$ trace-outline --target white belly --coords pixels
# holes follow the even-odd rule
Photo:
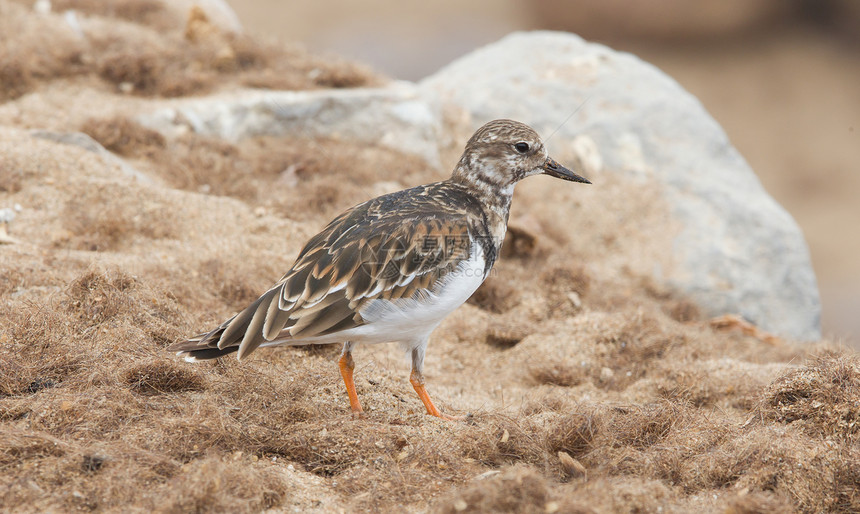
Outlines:
[[[459,264],[455,270],[443,277],[430,291],[424,292],[419,297],[399,299],[393,301],[378,299],[371,302],[360,313],[365,321],[364,325],[335,334],[340,340],[369,343],[393,342],[416,343],[427,338],[432,330],[448,315],[460,306],[471,296],[484,280],[485,262],[481,245],[473,242],[471,257]]]
[[[381,336],[383,341],[408,341],[425,337],[448,315],[460,306],[471,296],[484,280],[484,256],[479,255],[461,263],[455,270],[444,277],[433,289],[417,298],[402,299],[393,301],[383,300],[375,300],[360,312],[367,325],[356,329],[367,328],[367,337],[374,340]]]

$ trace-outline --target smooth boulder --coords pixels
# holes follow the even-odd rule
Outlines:
[[[460,58],[420,83],[427,97],[458,106],[470,114],[472,129],[488,120],[503,117],[514,118],[534,126],[541,134],[554,134],[551,146],[569,148],[589,167],[623,174],[631,180],[658,184],[674,218],[681,226],[669,249],[675,264],[672,268],[653,270],[658,280],[693,298],[709,314],[739,313],[765,330],[798,340],[820,339],[820,299],[807,245],[794,219],[764,190],[753,171],[697,99],[655,67],[629,54],[618,52],[567,33],[533,32],[513,34]]]

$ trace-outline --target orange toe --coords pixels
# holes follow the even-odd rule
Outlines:
[[[463,416],[455,416],[441,413],[432,401],[424,386],[424,380],[421,374],[413,370],[413,371],[410,377],[410,382],[427,410],[427,414],[451,421],[461,421],[467,418]]]

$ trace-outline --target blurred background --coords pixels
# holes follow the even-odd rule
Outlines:
[[[860,347],[860,0],[633,0],[439,0],[432,2],[393,0],[318,0],[314,2],[273,0],[229,0],[248,32],[301,43],[314,52],[330,52],[362,61],[393,78],[419,80],[463,54],[517,30],[553,29],[574,32],[589,40],[635,54],[662,69],[700,99],[749,162],[768,191],[796,218],[809,243],[822,297],[824,336]]]

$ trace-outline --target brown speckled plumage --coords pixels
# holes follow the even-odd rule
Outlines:
[[[344,342],[341,365],[354,413],[362,412],[352,386],[351,349],[355,342],[399,341],[413,352],[413,382],[430,414],[440,415],[423,389],[423,356],[429,334],[441,318],[462,303],[492,269],[504,237],[515,182],[539,172],[574,181],[587,182],[549,158],[538,135],[528,126],[509,120],[496,120],[480,128],[471,138],[450,179],[400,191],[367,201],[342,213],[304,246],[290,270],[260,298],[212,331],[173,345],[170,349],[195,360],[216,358],[237,351],[240,360],[262,345]],[[408,315],[416,313],[426,303],[428,311],[439,310],[439,315],[411,324]],[[448,291],[455,291],[457,305],[446,305]],[[457,275],[469,271],[483,276],[462,278]],[[457,281],[468,282],[460,293]],[[400,335],[398,325],[405,327]]]

